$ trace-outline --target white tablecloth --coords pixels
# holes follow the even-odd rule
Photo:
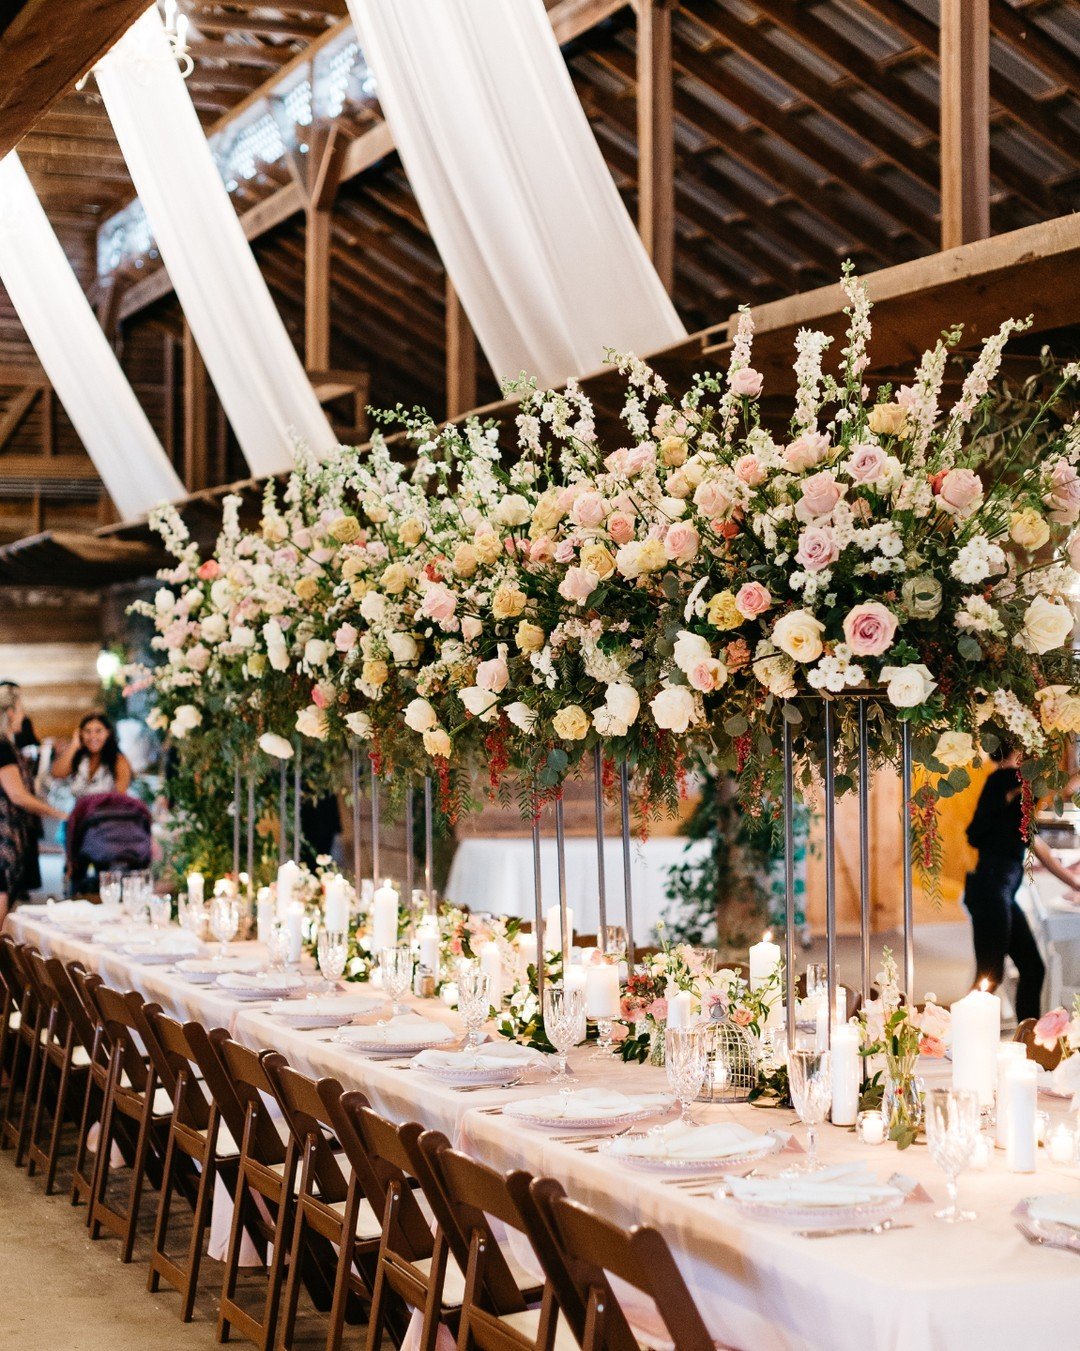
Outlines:
[[[532,839],[510,838],[464,839],[455,853],[446,888],[447,897],[454,905],[531,920],[535,914]],[[631,847],[634,941],[639,947],[656,943],[656,921],[665,917],[670,905],[666,893],[670,868],[689,862],[697,862],[708,857],[709,843],[676,836],[634,841]],[[598,932],[598,875],[596,839],[576,837],[566,840],[566,867],[568,906],[573,910],[575,930],[582,933]],[[622,844],[618,837],[605,840],[605,864],[608,923],[625,923]],[[557,849],[554,840],[544,839],[540,850],[544,910],[558,903]]]
[[[619,1223],[653,1223],[664,1233],[715,1338],[739,1351],[1014,1351],[1022,1347],[1070,1348],[1076,1345],[1077,1256],[1028,1245],[1013,1225],[1012,1209],[1027,1194],[1080,1190],[1080,1170],[1052,1165],[1040,1155],[1036,1175],[1009,1175],[999,1151],[986,1172],[963,1175],[961,1200],[979,1214],[978,1223],[948,1228],[933,1219],[931,1204],[909,1201],[899,1216],[909,1228],[878,1237],[858,1236],[808,1241],[781,1225],[746,1221],[728,1202],[688,1195],[654,1175],[632,1170],[482,1110],[551,1091],[535,1085],[461,1093],[397,1063],[374,1063],[324,1039],[330,1033],[289,1030],[262,1008],[245,1007],[205,988],[189,987],[162,967],[127,966],[98,947],[58,935],[54,927],[16,911],[7,922],[15,936],[99,969],[122,987],[136,988],[172,1007],[192,1008],[205,1000],[208,1021],[223,1022],[246,1045],[278,1047],[297,1068],[311,1075],[330,1075],[365,1092],[377,1110],[398,1119],[417,1119],[496,1167],[518,1167],[559,1178],[573,1195]],[[922,1144],[900,1154],[892,1146],[861,1147],[850,1130],[823,1127],[820,1152],[827,1164],[860,1158],[884,1179],[896,1169],[920,1181],[940,1204],[945,1182]],[[570,1056],[581,1083],[643,1092],[665,1088],[664,1071],[595,1059],[584,1050]],[[695,1109],[701,1120],[739,1120],[759,1132],[765,1126],[791,1126],[793,1113],[718,1106]],[[436,1001],[425,1001],[422,1013],[457,1026],[457,1017]],[[929,1062],[927,1076],[948,1073],[946,1062]],[[1048,1099],[1039,1104],[1060,1112]]]

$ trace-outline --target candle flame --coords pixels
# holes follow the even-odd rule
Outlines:
[[[979,985],[979,989],[983,992],[989,991],[989,982],[987,978],[983,978]]]
[[[773,937],[772,931],[771,929],[767,929],[763,932],[762,939],[763,942],[771,942]]]

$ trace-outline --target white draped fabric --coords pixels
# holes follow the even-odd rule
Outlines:
[[[304,441],[315,455],[326,455],[336,441],[266,286],[221,179],[176,61],[171,57],[156,8],[147,11],[96,68],[97,83],[133,181],[180,302],[219,397],[253,475],[266,476],[292,467],[294,441]]]
[[[378,82],[378,95],[424,217],[485,354],[498,378],[526,371],[548,385],[597,369],[606,345],[647,354],[685,337],[685,332],[617,192],[577,96],[541,0],[347,0],[364,52]]]
[[[185,492],[116,358],[71,267],[17,155],[13,150],[0,163],[0,278],[44,370],[121,516],[143,516],[161,501],[182,498]]]

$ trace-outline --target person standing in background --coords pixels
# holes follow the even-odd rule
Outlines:
[[[33,829],[38,818],[65,819],[65,814],[33,794],[30,772],[14,739],[26,718],[18,687],[10,683],[0,685],[0,925],[6,916],[9,906],[27,897],[37,875],[37,832]]]
[[[52,780],[65,781],[76,799],[90,794],[127,792],[132,778],[131,766],[120,750],[112,724],[104,713],[94,712],[85,716],[67,747],[57,753],[51,767]]]

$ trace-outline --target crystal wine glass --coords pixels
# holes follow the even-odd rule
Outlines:
[[[569,988],[560,983],[552,982],[546,985],[544,991],[544,1029],[557,1054],[558,1071],[552,1082],[568,1082],[571,1077],[567,1069],[567,1059],[569,1051],[580,1039],[581,1027],[585,1012],[585,992],[577,987]]]
[[[975,1220],[974,1212],[961,1210],[958,1205],[958,1176],[970,1162],[980,1128],[980,1105],[976,1091],[934,1087],[926,1093],[924,1119],[928,1146],[932,1159],[945,1173],[949,1204],[935,1214],[935,1218],[950,1223]]]
[[[817,1127],[827,1116],[831,1103],[831,1054],[825,1050],[796,1048],[789,1054],[789,1081],[792,1101],[799,1118],[807,1127],[808,1154],[806,1162],[789,1171],[812,1172],[822,1167],[817,1158]]]
[[[151,892],[149,896],[149,909],[151,926],[156,930],[167,927],[171,919],[172,909],[172,894],[159,894]]]
[[[399,945],[382,949],[380,956],[380,965],[383,987],[392,1000],[392,1016],[408,1012],[407,1007],[400,1002],[408,992],[411,986],[413,971],[413,959],[411,947],[407,945]]]
[[[227,956],[226,946],[237,934],[239,927],[239,901],[237,897],[225,894],[213,896],[210,905],[210,924],[212,933],[219,943],[218,957],[223,959]]]
[[[696,1125],[691,1116],[691,1104],[697,1099],[704,1083],[707,1065],[707,1047],[704,1028],[699,1025],[685,1028],[668,1028],[665,1032],[665,1064],[668,1082],[680,1105],[681,1111],[680,1123],[687,1126]]]
[[[348,932],[331,930],[320,926],[317,938],[317,955],[319,968],[325,983],[325,992],[330,994],[343,974],[347,960],[348,946]]]
[[[99,876],[99,898],[102,905],[113,907],[120,904],[122,892],[122,874],[117,871],[103,871]]]
[[[491,1013],[491,975],[482,969],[478,962],[464,961],[459,965],[457,981],[458,993],[458,1009],[467,1030],[467,1046],[472,1047],[480,1046],[483,1039],[480,1029]]]
[[[283,971],[287,969],[291,943],[290,935],[286,926],[275,918],[272,922],[266,943],[270,970]]]

